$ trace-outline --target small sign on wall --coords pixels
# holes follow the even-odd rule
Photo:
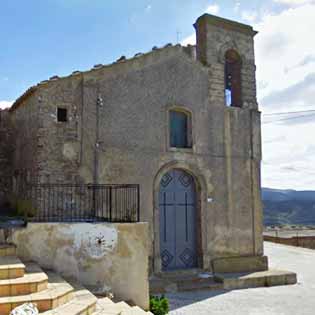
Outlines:
[[[207,201],[208,203],[212,203],[213,202],[213,198],[209,197],[208,196]]]

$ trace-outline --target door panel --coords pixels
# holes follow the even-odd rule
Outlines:
[[[175,169],[164,175],[161,181],[159,199],[160,221],[160,245],[162,265],[162,269],[166,270],[192,268],[196,267],[197,262],[196,255],[196,196],[195,185],[193,177],[187,173],[181,170]]]

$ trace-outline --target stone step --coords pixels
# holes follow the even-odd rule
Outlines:
[[[72,287],[74,288],[73,297],[69,302],[58,307],[53,310],[51,310],[41,313],[43,315],[89,315],[93,313],[96,309],[96,305],[97,299],[92,293],[81,286],[77,283],[71,282]]]
[[[0,297],[10,296],[25,295],[42,291],[47,289],[48,277],[37,264],[33,263],[27,263],[25,269],[25,273],[23,277],[12,279],[0,280]],[[7,256],[3,258],[8,258]]]
[[[198,278],[183,280],[177,282],[178,291],[180,292],[184,291],[203,290],[223,290],[223,286],[222,283],[219,283],[215,281],[213,277],[209,278]]]
[[[152,277],[150,280],[150,294],[161,294],[171,292],[177,292],[199,290],[223,290],[223,285],[220,281],[219,283],[215,281],[213,276],[209,273],[198,273],[200,274],[182,275],[173,276],[166,278],[164,274],[164,278],[158,277]]]
[[[7,256],[16,256],[16,246],[12,244],[0,244],[0,257]]]
[[[228,290],[233,289],[239,289],[259,287],[283,285],[294,284],[297,282],[297,277],[295,273],[287,271],[275,270],[268,270],[264,271],[241,273],[221,273],[215,274],[215,279],[223,284],[224,288]]]
[[[150,312],[147,312],[142,309],[141,308],[137,306],[134,306],[132,307],[128,310],[123,310],[121,313],[121,315],[152,315],[150,314],[154,315]]]
[[[97,307],[100,307],[101,308],[109,304],[113,304],[111,305],[115,304],[112,300],[106,297],[102,298],[99,298],[97,301]]]
[[[59,276],[51,272],[47,272],[48,278],[48,286],[46,290],[39,292],[31,294],[17,296],[7,297],[0,297],[0,315],[8,315],[13,309],[22,304],[29,302],[34,303],[41,313],[48,310],[54,309],[68,302],[72,299],[73,295],[73,287],[62,278]]]
[[[0,280],[11,279],[22,277],[24,276],[25,270],[25,266],[21,261],[20,259],[15,256],[1,256],[1,253],[0,255]],[[5,251],[6,249],[0,247],[0,253]],[[13,252],[13,249],[9,248],[8,252]]]
[[[204,272],[200,269],[196,268],[193,269],[183,269],[171,271],[166,271],[162,272],[157,275],[159,278],[168,279],[176,279],[184,277],[194,277],[199,276],[197,275]]]
[[[120,315],[123,311],[130,310],[131,308],[128,304],[124,302],[112,303],[99,303],[99,301],[98,301],[96,306],[96,310],[94,314],[93,312],[93,315]]]

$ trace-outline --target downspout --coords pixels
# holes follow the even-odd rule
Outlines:
[[[95,218],[96,216],[96,191],[97,187],[96,186],[98,183],[98,174],[99,154],[99,108],[103,105],[103,101],[101,97],[98,92],[99,89],[97,89],[97,95],[98,95],[96,103],[96,110],[95,112],[96,116],[95,118],[96,126],[94,149],[94,162],[93,187],[92,185],[93,193],[93,214]]]
[[[252,218],[252,238],[253,245],[252,243],[253,249],[253,256],[257,255],[256,254],[256,249],[255,230],[255,202],[254,200],[255,196],[253,174],[254,153],[253,140],[253,127],[254,129],[253,122],[253,112],[254,111],[250,110],[250,122],[251,126],[250,137],[250,143],[251,149],[250,160],[250,164],[251,192],[251,198]]]
[[[103,102],[102,98],[99,93],[97,93],[98,95],[96,103],[96,119],[95,117],[96,125],[95,139],[94,150],[94,171],[93,182],[96,186],[98,183],[98,177],[99,157],[99,147],[100,143],[99,134],[99,108],[103,106]]]
[[[80,137],[80,151],[79,166],[82,166],[83,156],[83,133],[84,117],[83,119],[84,111],[84,76],[82,73],[81,78],[81,120]]]

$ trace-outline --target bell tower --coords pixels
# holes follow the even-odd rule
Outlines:
[[[202,63],[210,68],[212,85],[211,90],[216,92],[211,97],[211,101],[216,104],[222,104],[244,108],[257,109],[255,70],[256,72],[254,49],[254,36],[258,33],[250,26],[208,14],[205,14],[198,18],[195,24],[197,43],[196,47],[197,51],[197,59]]]

